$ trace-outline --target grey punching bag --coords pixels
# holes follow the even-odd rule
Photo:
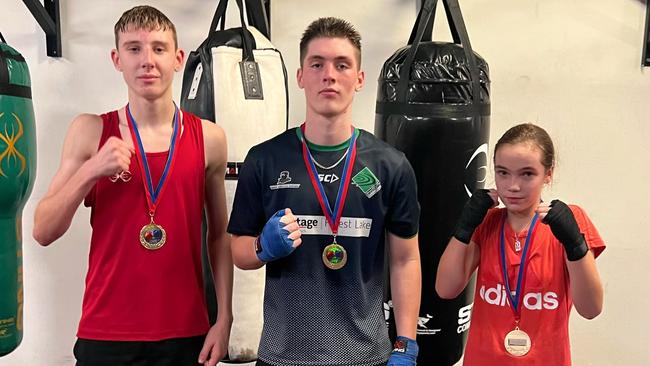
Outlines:
[[[454,43],[431,42],[431,36],[437,0],[426,0],[422,6],[407,46],[398,50],[385,62],[379,77],[376,110],[375,135],[405,153],[416,174],[421,212],[419,239],[422,269],[422,298],[417,330],[420,353],[418,359],[418,365],[454,365],[462,355],[471,313],[473,282],[454,300],[440,300],[435,290],[435,277],[440,258],[450,238],[463,206],[473,191],[483,187],[486,175],[490,107],[488,66],[484,60],[472,50],[457,0],[443,0]],[[390,298],[390,289],[387,289],[385,307],[388,322],[393,334],[395,327]]]
[[[23,337],[22,224],[22,211],[33,187],[36,165],[36,145],[34,116],[31,95],[31,85],[28,67],[22,55],[5,43],[0,34],[0,357],[12,352],[20,343]]]

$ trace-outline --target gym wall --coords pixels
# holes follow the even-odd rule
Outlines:
[[[645,1],[635,0],[499,0],[461,0],[461,6],[473,46],[490,64],[492,103],[490,148],[508,127],[527,120],[545,127],[556,142],[559,160],[553,185],[543,196],[547,200],[558,198],[581,205],[587,211],[609,247],[597,261],[605,289],[605,309],[597,319],[588,322],[574,313],[570,327],[574,365],[648,365],[647,345],[650,339],[644,326],[650,323],[650,282],[650,266],[645,264],[650,254],[645,231],[650,224],[646,210],[650,203],[647,187],[650,176],[650,102],[650,69],[640,68],[645,19]],[[41,248],[31,237],[35,204],[43,197],[58,166],[65,132],[72,118],[80,112],[100,113],[126,104],[126,89],[120,74],[114,70],[109,55],[114,46],[113,25],[124,10],[147,1],[114,0],[110,1],[61,0],[63,58],[46,57],[44,34],[22,2],[3,0],[0,9],[0,28],[8,43],[25,55],[31,74],[38,143],[38,170],[34,190],[24,212],[24,341],[18,349],[0,360],[2,366],[73,365],[72,348],[80,312],[90,235],[89,210],[80,207],[68,233],[49,248]],[[298,125],[304,117],[304,96],[295,83],[300,35],[308,23],[320,16],[341,16],[356,25],[363,38],[363,67],[366,73],[366,85],[356,98],[353,115],[357,126],[373,132],[377,77],[383,61],[406,42],[416,14],[416,0],[331,0],[327,1],[271,0],[272,41],[283,53],[290,79],[290,127]],[[203,40],[217,1],[197,0],[161,0],[148,2],[165,12],[178,27],[180,47],[189,52]],[[450,40],[443,14],[439,10],[437,39]],[[175,78],[174,95],[178,102],[182,75]],[[487,186],[494,185],[491,168]]]

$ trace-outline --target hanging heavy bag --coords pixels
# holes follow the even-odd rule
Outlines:
[[[435,290],[435,277],[440,258],[450,238],[464,203],[475,189],[482,188],[485,181],[490,108],[488,67],[485,61],[472,50],[457,0],[443,0],[454,43],[431,42],[431,36],[437,0],[426,0],[421,9],[407,45],[397,51],[384,63],[379,79],[375,126],[375,134],[406,154],[416,174],[421,212],[419,239],[422,269],[422,293],[417,335],[420,350],[418,365],[453,365],[461,358],[471,313],[473,282],[454,300],[441,300]],[[395,326],[390,303],[390,291],[387,291],[386,312],[393,332]]]
[[[225,16],[228,0],[220,0],[211,24],[207,39],[194,51],[190,53],[185,67],[181,97],[181,107],[201,117],[215,122],[224,128],[228,141],[228,163],[241,163],[250,148],[254,145],[286,130],[288,125],[288,95],[286,70],[280,53],[262,33],[268,34],[268,28],[263,28],[261,32],[253,26],[247,26],[243,13],[243,0],[236,0],[240,12],[241,27],[225,29]],[[262,10],[261,0],[247,0],[249,13],[258,9]],[[215,30],[219,22],[221,30]]]
[[[5,43],[0,34],[0,249],[0,357],[12,352],[21,342],[23,335],[22,226],[22,211],[32,189],[35,176],[36,162],[36,145],[34,116],[31,95],[31,85],[28,67],[22,55]]]
[[[181,97],[181,108],[218,124],[224,128],[228,142],[228,162],[226,188],[227,203],[230,211],[234,195],[238,170],[250,147],[285,131],[288,124],[288,95],[286,70],[280,52],[268,41],[269,30],[262,0],[245,0],[249,24],[244,21],[242,0],[236,0],[240,15],[241,27],[225,29],[225,18],[228,0],[220,0],[214,15],[206,40],[194,51],[189,54],[184,73]],[[262,328],[264,268],[254,271],[234,270],[233,311],[234,318],[229,347],[229,360],[234,361],[249,361],[257,358],[257,351]],[[212,323],[216,318],[216,300],[205,244],[203,248],[204,278],[209,315]]]

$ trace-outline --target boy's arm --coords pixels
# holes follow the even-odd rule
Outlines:
[[[256,255],[256,243],[257,237],[233,235],[232,242],[232,246],[233,258],[237,267],[244,270],[257,269],[265,265]]]
[[[397,335],[407,337],[411,339],[416,339],[416,329],[420,305],[421,285],[421,268],[417,234],[410,238],[401,238],[391,233],[387,233],[388,237],[390,261],[390,271],[391,293],[395,316],[395,320],[397,331]]]
[[[122,140],[114,137],[109,138],[101,149],[97,151],[98,144],[102,133],[103,123],[101,117],[96,115],[84,114],[75,118],[72,122],[64,142],[61,163],[44,198],[40,200],[35,211],[34,219],[33,236],[41,245],[48,245],[63,235],[67,230],[78,207],[98,179],[109,176],[124,170],[128,170],[133,149]]]
[[[211,328],[207,336],[198,361],[209,365],[214,365],[226,355],[232,321],[232,304],[233,266],[230,248],[230,235],[226,232],[227,222],[227,212],[225,194],[225,184],[224,180],[226,167],[227,155],[226,139],[223,130],[213,122],[203,121],[204,146],[206,162],[205,191],[205,207],[207,215],[207,241],[208,251],[216,293],[218,312],[216,324]]]

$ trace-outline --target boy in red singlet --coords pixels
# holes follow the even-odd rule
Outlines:
[[[225,231],[227,222],[224,186],[224,174],[226,162],[226,141],[223,131],[215,124],[178,109],[171,98],[174,72],[181,70],[185,52],[178,48],[175,27],[163,13],[149,6],[138,6],[124,13],[115,26],[116,48],[110,53],[115,68],[122,73],[128,89],[128,105],[103,115],[83,114],[73,119],[64,144],[61,163],[45,197],[39,203],[35,213],[33,236],[43,246],[49,245],[66,232],[81,201],[91,208],[92,235],[88,270],[81,317],[74,352],[78,365],[193,365],[197,364],[214,365],[226,354],[231,324],[232,263],[228,236]],[[207,241],[215,280],[219,311],[216,324],[210,327],[205,306],[201,269],[201,224],[204,208],[207,214],[208,231]]]
[[[436,290],[442,298],[453,298],[466,286],[471,275],[478,268],[474,305],[463,365],[501,366],[516,365],[534,366],[540,365],[569,366],[571,362],[568,329],[568,321],[572,306],[585,318],[591,319],[600,314],[603,302],[603,290],[594,259],[605,249],[605,244],[587,215],[580,207],[555,200],[546,203],[541,200],[542,188],[552,180],[555,159],[553,143],[545,130],[533,124],[520,124],[507,131],[496,144],[494,158],[496,189],[476,191],[467,203],[461,215],[455,232],[440,261],[436,281]],[[500,199],[506,208],[495,208]]]

